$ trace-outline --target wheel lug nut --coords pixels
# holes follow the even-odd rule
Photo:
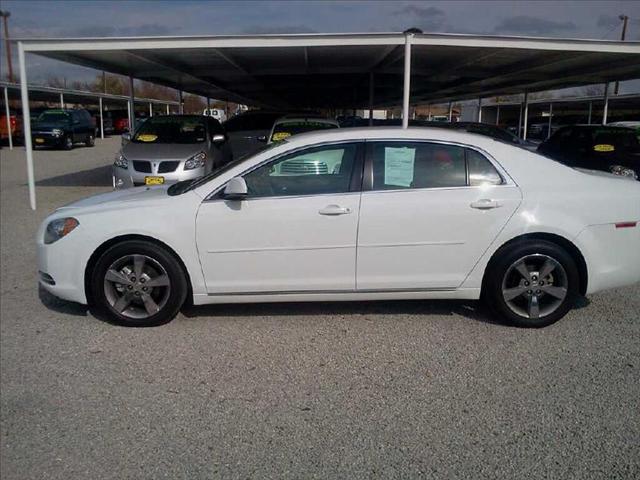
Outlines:
[[[145,278],[140,278],[139,282],[141,283],[145,283],[146,279],[145,281]]]
[[[136,278],[137,277],[134,276],[130,277],[130,280],[133,282],[137,281],[136,280]]]
[[[142,289],[145,293],[148,289],[147,287],[143,287]]]
[[[139,291],[136,291],[135,294],[136,296],[140,296],[141,295]]]
[[[531,295],[533,292],[532,290],[528,290],[528,292],[527,293]]]
[[[527,281],[525,281],[524,284],[525,286],[529,286],[531,284]]]
[[[130,284],[127,288],[130,290],[134,289],[133,288],[132,284],[131,286]]]

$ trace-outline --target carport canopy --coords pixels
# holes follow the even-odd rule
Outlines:
[[[206,97],[271,108],[349,108],[403,106],[403,126],[407,127],[409,104],[431,103],[562,88],[640,78],[640,42],[629,42],[442,34],[426,34],[412,28],[402,33],[159,37],[58,39],[25,39],[18,41],[24,113],[28,115],[28,97],[24,53],[28,52],[74,64],[144,80]],[[31,205],[35,210],[35,190],[29,126],[25,124],[25,136]]]
[[[23,40],[24,50],[66,62],[133,77],[206,97],[274,108],[368,108],[370,74],[374,75],[373,107],[399,106],[403,95],[404,55],[407,36],[411,37],[411,103],[457,100],[544,90],[640,78],[640,42],[628,42],[410,33],[381,33],[377,34],[328,34],[178,37]]]

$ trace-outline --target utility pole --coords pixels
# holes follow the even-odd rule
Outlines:
[[[629,17],[627,15],[621,14],[620,16],[619,14],[619,19],[623,22],[622,27],[621,37],[620,41],[625,41],[627,26]],[[619,82],[617,81],[615,82],[614,91],[614,95],[618,95],[619,87]]]
[[[0,10],[0,15],[3,19],[4,31],[5,42],[7,55],[8,77],[9,82],[13,83],[14,81],[12,65],[11,52],[11,47],[9,35],[8,24],[8,19],[10,16],[10,11]]]

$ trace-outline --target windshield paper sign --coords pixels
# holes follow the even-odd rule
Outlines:
[[[598,144],[593,147],[593,151],[600,152],[610,152],[615,150],[615,149],[614,145],[606,144]]]
[[[385,170],[384,181],[385,185],[393,185],[397,186],[410,187],[413,181],[414,171],[415,149],[403,147],[385,147]]]

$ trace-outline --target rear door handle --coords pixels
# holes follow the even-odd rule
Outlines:
[[[333,216],[338,215],[342,215],[351,213],[351,209],[347,207],[340,207],[339,205],[331,204],[319,210],[319,214]]]
[[[471,203],[469,207],[482,210],[485,210],[497,208],[501,206],[501,204],[497,201],[489,199],[481,199],[479,200]]]

